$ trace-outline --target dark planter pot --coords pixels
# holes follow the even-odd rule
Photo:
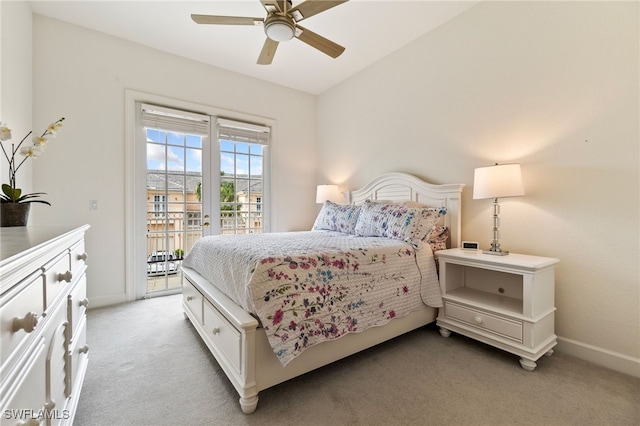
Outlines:
[[[0,226],[4,227],[27,226],[31,203],[0,203]]]

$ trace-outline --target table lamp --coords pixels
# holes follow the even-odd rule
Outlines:
[[[330,201],[336,203],[340,203],[343,201],[343,197],[339,190],[337,185],[318,185],[317,188],[316,199],[316,203],[325,203],[325,201]]]
[[[506,255],[510,252],[501,249],[499,241],[500,207],[498,203],[498,198],[520,196],[525,194],[523,184],[521,173],[521,169],[519,164],[496,164],[492,166],[476,168],[474,172],[474,180],[473,199],[484,199],[493,198],[493,241],[489,250],[483,250],[484,253],[495,255]]]

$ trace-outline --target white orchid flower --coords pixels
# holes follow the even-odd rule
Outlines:
[[[4,124],[0,123],[0,140],[4,141],[5,140],[10,140],[12,137],[11,133],[11,129],[9,128]]]
[[[20,154],[24,156],[36,158],[40,155],[41,155],[43,151],[42,150],[39,146],[35,145],[30,145],[32,146],[25,146],[20,149]]]
[[[37,158],[44,152],[48,139],[56,135],[57,131],[62,127],[62,122],[66,119],[63,117],[53,123],[39,136],[32,136],[34,132],[30,131],[16,144],[11,143],[10,151],[4,144],[0,144],[1,151],[8,163],[9,179],[9,183],[2,183],[2,193],[0,193],[0,201],[3,203],[40,203],[51,205],[48,201],[39,199],[38,198],[45,193],[36,192],[29,194],[23,194],[21,189],[16,187],[16,174],[19,170],[29,158]],[[6,123],[0,122],[0,141],[3,142],[12,138],[11,130],[7,127]],[[26,158],[19,161],[15,160],[16,154],[20,154]],[[32,144],[27,142],[31,135]]]
[[[32,139],[33,145],[39,147],[43,150],[46,148],[47,138],[43,136],[34,136]]]

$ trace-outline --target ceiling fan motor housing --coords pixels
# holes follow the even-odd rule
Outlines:
[[[266,35],[271,39],[278,42],[282,42],[287,41],[293,38],[295,34],[295,21],[287,15],[271,14],[265,19],[264,30]]]

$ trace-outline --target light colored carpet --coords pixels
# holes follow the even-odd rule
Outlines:
[[[89,364],[74,424],[79,426],[156,425],[515,425],[640,425],[640,380],[556,352],[552,357],[543,357],[533,373],[521,369],[515,356],[455,334],[447,339],[441,337],[435,327],[428,326],[328,366],[261,392],[257,412],[244,416],[239,407],[237,394],[182,312],[179,294],[88,311]]]

